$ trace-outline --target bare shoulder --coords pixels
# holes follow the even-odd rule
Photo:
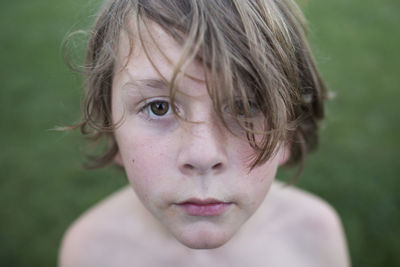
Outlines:
[[[325,201],[318,197],[310,193],[292,186],[286,186],[276,181],[271,190],[269,198],[270,202],[273,203],[271,216],[274,216],[275,224],[279,225],[279,231],[281,231],[283,238],[289,241],[290,246],[304,258],[309,260],[308,266],[333,266],[338,267],[350,265],[346,241],[342,225],[339,217],[334,208]]]
[[[132,190],[127,187],[113,194],[87,211],[74,222],[65,233],[61,246],[59,256],[59,267],[100,266],[116,266],[123,265],[122,263],[110,262],[114,258],[109,256],[117,251],[125,251],[131,247],[136,247],[137,240],[140,235],[142,226],[138,220],[135,220],[135,212],[134,204],[136,200]],[[119,261],[125,260],[120,258]]]

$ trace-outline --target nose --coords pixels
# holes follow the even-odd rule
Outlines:
[[[183,130],[181,146],[178,158],[178,164],[180,172],[187,176],[203,175],[210,174],[218,174],[224,171],[227,165],[226,138],[222,126],[216,125],[216,123],[206,122],[192,123],[188,122],[186,126]]]

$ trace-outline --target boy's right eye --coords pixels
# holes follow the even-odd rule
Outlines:
[[[170,110],[169,103],[165,101],[156,101],[149,103],[148,106],[149,111],[156,116],[163,116],[167,114]]]
[[[157,100],[150,101],[146,103],[145,103],[141,109],[138,111],[145,113],[146,117],[150,120],[155,120],[166,116],[171,114],[172,110],[168,101],[159,99]]]

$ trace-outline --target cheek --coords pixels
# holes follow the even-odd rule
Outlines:
[[[250,146],[249,142],[245,137],[240,140],[236,140],[232,146],[232,150],[230,151],[232,164],[236,168],[238,168],[238,171],[246,176],[248,176],[250,180],[256,183],[260,183],[261,182],[270,176],[271,171],[273,170],[276,164],[274,159],[271,159],[261,166],[257,166],[249,173],[250,169],[257,157],[256,151]]]
[[[237,185],[240,198],[242,201],[241,203],[243,208],[250,217],[263,202],[268,193],[273,182],[275,177],[275,170],[272,166],[268,165],[264,165],[255,168],[243,179],[241,179]]]
[[[253,210],[263,201],[274,180],[279,163],[279,157],[277,156],[272,158],[263,164],[255,167],[250,171],[251,164],[255,158],[255,154],[254,151],[247,142],[242,142],[242,144],[237,146],[236,155],[236,166],[242,166],[237,170],[241,174],[235,186],[248,209]]]
[[[256,159],[258,154],[256,152],[251,146],[248,140],[247,141],[246,137],[239,139],[239,138],[232,143],[234,148],[231,152],[234,156],[232,158],[234,162],[234,165],[241,167],[241,171],[245,172],[251,176],[252,180],[259,183],[265,180],[269,180],[274,178],[278,167],[281,165],[282,159],[286,148],[278,144],[276,153],[271,154],[274,155],[268,159],[265,163],[261,165],[257,165],[249,174],[250,168],[253,164]],[[254,136],[256,144],[261,144],[263,136],[261,135],[256,135]]]
[[[156,195],[167,186],[168,178],[171,173],[171,166],[174,166],[174,156],[173,145],[170,140],[164,137],[149,137],[145,130],[139,131],[127,131],[124,129],[120,129],[121,131],[116,133],[117,141],[125,170],[129,181],[140,198],[148,198],[152,195]]]

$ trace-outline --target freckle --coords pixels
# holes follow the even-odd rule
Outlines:
[[[133,158],[132,163],[133,165],[135,161],[135,160]]]

